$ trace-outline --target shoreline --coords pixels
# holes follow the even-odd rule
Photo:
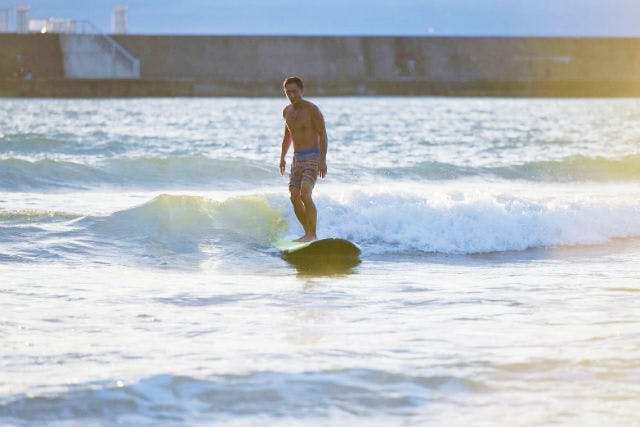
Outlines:
[[[313,97],[334,96],[429,96],[462,97],[583,98],[629,98],[640,97],[640,80],[636,82],[603,81],[599,82],[580,82],[574,81],[552,82],[496,82],[492,81],[460,82],[440,82],[418,81],[396,82],[379,81],[375,82],[328,83],[310,82],[306,94]],[[0,84],[0,98],[105,98],[116,97],[120,98],[139,97],[273,97],[282,95],[278,84],[257,82],[231,82],[184,80],[144,80],[122,79],[87,80],[57,79],[39,79],[35,80],[1,79]]]

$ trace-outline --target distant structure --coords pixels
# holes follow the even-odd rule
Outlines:
[[[10,32],[9,31],[9,9],[7,8],[2,8],[4,9],[0,9],[0,33]]]
[[[127,34],[127,17],[128,7],[125,5],[116,5],[113,10],[112,17],[112,34]]]
[[[75,21],[70,19],[62,18],[50,18],[45,20],[37,19],[29,20],[29,32],[48,33],[75,33]]]
[[[16,33],[29,33],[29,19],[30,5],[21,5],[16,7]]]

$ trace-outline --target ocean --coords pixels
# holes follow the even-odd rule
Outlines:
[[[284,98],[120,99],[0,99],[0,426],[412,426],[638,426],[640,417],[640,99],[528,99],[363,97],[313,99],[325,116],[329,140],[327,177],[315,186],[319,236],[353,240],[362,250],[359,264],[337,269],[291,264],[271,244],[284,236],[303,235],[288,198],[288,177],[278,174]]]

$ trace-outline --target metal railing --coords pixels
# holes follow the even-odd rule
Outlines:
[[[100,44],[101,44],[106,51],[111,53],[112,57],[120,64],[131,71],[132,75],[139,77],[140,75],[140,61],[132,55],[111,37],[101,31],[99,27],[88,21],[80,20],[74,21],[75,33],[76,34],[91,36]],[[114,61],[113,66],[113,72],[116,73],[116,64]]]

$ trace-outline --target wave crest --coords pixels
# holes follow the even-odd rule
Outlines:
[[[251,196],[233,197],[223,201],[217,201],[198,196],[161,194],[143,205],[116,212],[104,218],[92,218],[90,228],[97,233],[117,236],[124,239],[135,238],[159,242],[179,251],[195,246],[204,240],[231,236],[233,240],[250,241],[264,246],[286,231],[287,227],[278,210],[270,207],[265,197]]]
[[[81,215],[69,212],[49,210],[28,210],[24,209],[22,210],[0,210],[0,222],[14,222],[18,223],[41,222],[50,222],[70,220],[81,217]]]
[[[640,237],[640,204],[632,201],[607,202],[587,199],[579,200],[532,200],[510,195],[475,195],[467,194],[435,195],[431,197],[385,193],[370,194],[355,192],[342,201],[323,198],[319,204],[319,226],[323,235],[346,237],[362,245],[369,253],[400,253],[421,252],[455,254],[466,254],[524,250],[530,248],[575,245],[604,244],[615,238]]]

